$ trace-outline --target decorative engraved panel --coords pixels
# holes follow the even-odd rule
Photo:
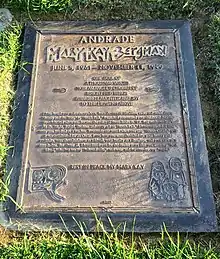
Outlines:
[[[52,200],[59,202],[63,201],[66,198],[61,196],[57,193],[57,189],[62,185],[64,185],[67,183],[65,179],[66,178],[67,170],[65,166],[59,165],[53,165],[51,166],[30,167],[29,178],[29,191],[35,193],[39,192],[43,192],[49,196]]]
[[[182,167],[182,163],[180,159],[175,157],[172,157],[169,161],[169,172],[166,172],[166,171],[162,162],[158,161],[152,163],[150,179],[149,188],[150,193],[150,197],[155,200],[164,200],[169,202],[178,200],[182,200],[185,199],[185,191],[186,183],[184,173]]]
[[[109,221],[120,231],[137,232],[160,232],[164,222],[168,231],[203,232],[216,230],[216,220],[209,168],[196,75],[189,21],[172,21],[124,22],[38,22],[26,25],[22,57],[25,67],[19,71],[18,83],[11,134],[7,168],[10,177],[9,198],[4,205],[5,209],[0,216],[7,226],[15,227],[16,223],[28,230],[37,224],[37,229],[50,229],[54,227],[72,231],[80,231],[80,221],[87,231],[95,231],[97,223],[94,211],[107,230],[112,231]],[[123,223],[126,222],[126,230]]]
[[[31,167],[26,166],[24,179],[20,186],[25,191],[17,199],[27,211],[38,210],[48,210],[89,211],[93,208],[98,211],[105,209],[117,212],[130,211],[155,211],[166,210],[179,211],[192,210],[196,203],[191,189],[195,187],[193,161],[191,154],[190,135],[187,129],[187,107],[185,101],[185,91],[181,83],[179,72],[181,65],[178,33],[168,30],[158,30],[141,33],[106,32],[100,33],[72,33],[58,34],[51,32],[37,33],[34,63],[30,96],[31,110],[28,116],[30,124],[27,128],[28,136],[24,142],[28,149],[25,156],[26,163],[31,160]]]

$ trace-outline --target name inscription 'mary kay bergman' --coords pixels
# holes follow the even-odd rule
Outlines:
[[[114,61],[119,60],[125,58],[131,58],[134,60],[139,60],[145,57],[159,56],[163,57],[167,56],[168,49],[167,45],[163,44],[149,44],[151,45],[135,46],[112,46],[114,47],[106,46],[98,46],[94,47],[88,46],[84,47],[77,47],[61,45],[51,45],[47,47],[47,57],[46,62],[55,62],[60,61],[65,58],[71,58],[74,62],[78,62],[82,61],[87,62],[99,61],[103,62],[108,61]],[[118,36],[112,35],[96,35],[94,36],[82,36],[79,40],[79,44],[110,43],[135,43],[135,35],[122,35]]]

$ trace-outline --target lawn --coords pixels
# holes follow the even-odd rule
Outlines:
[[[16,88],[16,80],[19,69],[25,69],[25,64],[20,64],[20,57],[22,42],[23,24],[28,20],[136,20],[169,19],[189,19],[192,26],[193,40],[200,94],[202,105],[206,137],[217,213],[219,218],[220,206],[220,86],[220,0],[88,0],[1,0],[0,7],[8,7],[14,16],[13,23],[5,31],[0,33],[0,171],[2,176],[5,171],[6,152],[10,148],[7,144],[10,131],[10,124],[13,112],[13,101]],[[119,235],[116,230],[111,234],[106,233],[91,235],[83,233],[78,237],[72,234],[48,233],[29,233],[23,234],[0,229],[0,258],[220,258],[220,234],[212,234],[182,235],[174,234],[170,236],[166,231],[158,235],[131,236],[127,235]],[[7,198],[7,183],[1,183],[0,194],[1,199]]]

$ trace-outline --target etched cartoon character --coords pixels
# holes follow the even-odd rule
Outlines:
[[[180,159],[176,157],[171,157],[169,161],[170,173],[170,179],[175,182],[177,183],[178,187],[178,199],[180,199],[181,200],[185,198],[185,189],[186,183],[184,174],[182,166],[182,163]]]
[[[178,184],[176,182],[169,179],[167,179],[163,184],[163,186],[164,196],[167,201],[174,201],[178,200],[179,196],[178,191]]]
[[[64,197],[60,196],[56,191],[61,185],[66,183],[65,180],[65,176],[66,178],[67,171],[66,167],[65,167],[61,165],[52,165],[54,166],[37,167],[33,167],[31,168],[30,179],[29,191],[34,192],[42,192],[46,191],[53,200],[58,201],[63,201]]]
[[[167,178],[167,174],[166,174],[163,163],[159,161],[157,161],[152,163],[150,176],[149,189],[150,194],[151,198],[155,200],[159,200],[164,199],[163,184]]]

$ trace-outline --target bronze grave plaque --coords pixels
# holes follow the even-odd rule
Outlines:
[[[169,231],[214,231],[216,226],[211,184],[196,77],[189,23],[184,21],[160,21],[140,23],[54,22],[42,22],[26,26],[23,53],[23,61],[28,62],[27,69],[20,72],[11,140],[11,144],[14,148],[8,159],[8,169],[11,173],[11,181],[10,192],[16,203],[9,200],[6,204],[5,220],[9,218],[20,222],[29,228],[32,223],[40,227],[55,227],[64,228],[63,220],[70,229],[77,230],[77,225],[73,219],[84,222],[90,232],[95,230],[94,212],[101,218],[108,229],[108,216],[115,225],[126,222],[128,231],[132,231],[132,221],[136,218],[135,232],[160,231],[164,222]]]

